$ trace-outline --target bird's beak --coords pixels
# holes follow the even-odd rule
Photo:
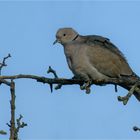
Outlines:
[[[57,39],[53,42],[53,46],[54,45],[59,42]]]

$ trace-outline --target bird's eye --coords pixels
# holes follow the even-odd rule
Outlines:
[[[66,36],[66,34],[63,34],[63,36]]]

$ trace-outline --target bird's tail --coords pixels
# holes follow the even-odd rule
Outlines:
[[[138,75],[134,74],[133,76],[125,77],[123,77],[123,84],[119,85],[121,86],[129,91],[132,90],[133,86],[134,87],[133,91],[134,89],[133,95],[138,99],[136,100],[140,101],[140,77]]]

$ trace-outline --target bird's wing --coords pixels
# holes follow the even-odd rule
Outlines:
[[[111,52],[116,54],[122,57],[126,60],[122,52],[111,42],[110,41],[109,39],[101,36],[95,35],[90,35],[85,37],[87,37],[87,43],[91,44],[89,43],[91,43],[92,46],[92,43],[105,47],[105,48],[110,50]]]
[[[100,36],[94,35],[92,36],[85,36],[86,38],[86,42],[85,42],[88,46],[87,52],[87,56],[88,56],[91,63],[97,70],[105,75],[112,77],[118,77],[122,75],[126,75],[127,76],[134,74],[133,73],[131,69],[124,56],[114,44],[110,42],[110,40],[106,38]]]

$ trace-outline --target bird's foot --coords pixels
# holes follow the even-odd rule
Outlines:
[[[138,85],[138,83],[136,83],[136,84],[132,86],[132,87],[129,91],[127,95],[123,97],[119,96],[118,97],[118,101],[124,102],[122,103],[125,105],[126,105],[128,101],[133,94]]]
[[[92,80],[90,80],[86,81],[83,85],[80,85],[80,89],[82,90],[86,90],[86,93],[89,94],[90,92],[90,87],[92,83]]]

